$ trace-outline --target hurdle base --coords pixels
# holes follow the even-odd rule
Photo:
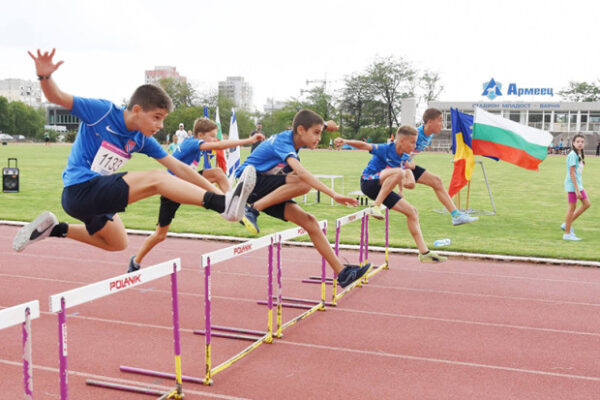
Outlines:
[[[176,374],[145,369],[121,365],[120,370],[121,372],[132,373],[166,379],[176,380]],[[206,384],[205,379],[197,377],[182,375],[181,377],[182,381],[187,382],[199,384]]]
[[[149,395],[160,396],[156,400],[161,400],[173,398],[176,399],[183,399],[184,395],[181,390],[180,386],[171,391],[166,392],[159,390],[146,387],[141,387],[130,385],[119,384],[115,383],[102,381],[87,379],[86,382],[87,385],[117,390],[137,393]]]

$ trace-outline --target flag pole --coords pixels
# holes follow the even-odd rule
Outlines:
[[[465,210],[466,212],[469,208],[469,204],[470,190],[470,182],[472,181],[469,181],[467,185],[467,190],[466,205]]]

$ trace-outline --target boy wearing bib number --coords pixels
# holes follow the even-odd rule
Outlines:
[[[34,61],[42,90],[49,101],[68,109],[82,121],[62,176],[64,184],[62,204],[67,214],[82,221],[84,225],[60,223],[51,212],[47,211],[19,230],[13,241],[13,249],[20,251],[33,242],[49,236],[66,237],[110,251],[124,250],[129,243],[123,223],[116,213],[124,211],[127,205],[156,194],[162,195],[180,203],[197,205],[220,212],[226,220],[239,221],[243,215],[245,203],[255,184],[255,170],[244,175],[235,189],[223,195],[204,178],[184,163],[167,154],[152,136],[163,128],[163,121],[172,108],[172,101],[163,89],[153,85],[141,85],[133,94],[127,108],[120,108],[108,101],[75,97],[60,90],[51,76],[63,62],[53,63],[55,49],[42,54],[38,49],[37,57],[28,52]],[[176,178],[165,171],[151,171],[119,172],[135,152],[140,152],[154,158],[181,179]]]
[[[218,141],[217,136],[218,127],[216,123],[206,118],[198,118],[194,123],[194,136],[188,138],[173,152],[173,156],[191,167],[195,170],[199,162],[203,151],[222,150],[238,146],[256,143],[265,139],[264,135],[259,133],[246,139],[236,140],[224,140]],[[143,259],[148,252],[159,243],[164,241],[180,204],[161,195],[158,222],[155,232],[146,239],[137,254],[130,258],[128,273],[138,270]],[[198,172],[211,183],[217,183],[222,191],[229,191],[229,180],[221,168],[209,168]]]

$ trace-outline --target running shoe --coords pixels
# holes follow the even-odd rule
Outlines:
[[[566,229],[566,223],[563,222],[560,227],[561,229],[561,230],[565,231]],[[572,225],[569,233],[574,234],[574,229]]]
[[[257,224],[257,219],[259,215],[259,211],[248,205],[246,205],[245,210],[245,214],[241,219],[240,223],[245,226],[248,231],[253,234],[257,234],[260,232],[259,228]]]
[[[372,205],[366,209],[367,213],[374,218],[378,220],[384,220],[385,216],[382,212],[382,210],[380,206]]]
[[[427,263],[434,263],[443,262],[447,260],[447,257],[441,256],[435,252],[430,250],[430,251],[424,254],[419,253],[419,254],[418,258],[420,262]]]
[[[476,221],[480,218],[476,217],[472,217],[469,215],[465,213],[459,213],[456,217],[452,217],[452,223],[454,226],[471,223]]]
[[[141,266],[139,263],[135,262],[135,255],[130,258],[130,260],[129,267],[127,272],[130,273],[138,271],[141,267]]]
[[[229,191],[225,195],[225,211],[221,214],[227,221],[240,221],[244,215],[245,207],[248,198],[254,189],[256,181],[256,171],[253,165],[248,165],[244,170],[236,187]]]
[[[13,249],[17,251],[21,251],[33,242],[41,240],[49,236],[53,228],[59,223],[55,215],[49,211],[46,211],[41,214],[32,222],[22,227],[15,236],[13,242]]]
[[[566,233],[564,234],[563,235],[563,240],[572,241],[578,241],[582,240],[582,239],[578,237],[573,233]]]
[[[337,278],[338,282],[343,288],[346,287],[360,278],[367,273],[371,266],[371,263],[368,263],[363,266],[345,264],[345,268],[340,272]]]

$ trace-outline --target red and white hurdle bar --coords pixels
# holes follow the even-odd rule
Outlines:
[[[22,332],[23,368],[24,390],[24,396],[25,400],[33,400],[33,372],[32,355],[31,320],[38,318],[40,316],[39,301],[36,300],[0,310],[0,330],[21,324]]]
[[[67,309],[138,286],[169,275],[170,275],[171,281],[173,325],[176,387],[171,391],[165,392],[149,388],[92,380],[85,380],[88,385],[103,387],[119,390],[159,396],[159,400],[172,398],[183,399],[182,384],[180,339],[179,332],[179,319],[177,293],[177,272],[181,270],[181,263],[179,258],[164,262],[135,272],[126,274],[50,296],[50,312],[58,313],[59,363],[60,400],[68,400],[67,339],[66,313]]]

